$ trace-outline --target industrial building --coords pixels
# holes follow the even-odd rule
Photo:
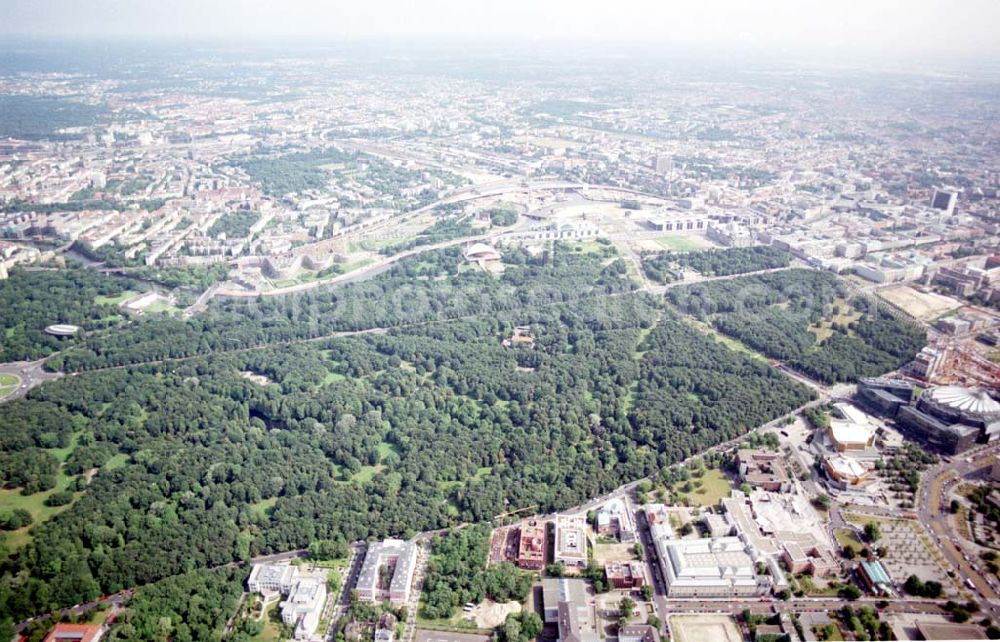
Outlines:
[[[544,623],[558,623],[558,642],[599,642],[602,638],[597,629],[596,614],[594,610],[585,580],[577,578],[545,578],[543,582],[543,603]]]
[[[387,600],[396,606],[408,603],[416,564],[418,548],[415,542],[395,539],[387,539],[369,545],[358,579],[356,589],[358,598],[363,601],[376,602]],[[385,567],[389,569],[385,572],[381,571]],[[391,578],[386,582],[383,578]]]
[[[554,562],[562,562],[567,568],[584,568],[587,564],[587,551],[586,522],[584,516],[558,516],[555,523],[555,533]]]

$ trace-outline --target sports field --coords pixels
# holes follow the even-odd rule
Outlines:
[[[742,637],[735,623],[731,617],[723,615],[676,615],[669,617],[669,625],[674,639],[678,642],[742,642]]]

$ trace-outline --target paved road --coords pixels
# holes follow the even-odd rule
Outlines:
[[[490,637],[486,635],[465,633],[444,632],[433,630],[418,630],[415,635],[414,642],[490,642]]]
[[[20,380],[16,389],[6,396],[0,399],[2,401],[23,397],[32,388],[46,381],[62,377],[63,373],[46,372],[43,366],[45,359],[29,362],[23,361],[0,364],[0,373],[16,375]]]
[[[981,602],[985,601],[984,610],[996,620],[1000,618],[1000,597],[981,571],[975,567],[980,561],[974,547],[967,543],[963,551],[950,511],[945,508],[948,491],[953,485],[991,465],[991,459],[1000,449],[1000,444],[991,444],[952,458],[951,462],[943,461],[925,473],[917,496],[919,521],[928,532],[949,566],[953,568],[964,589],[970,581],[974,587],[975,597]]]

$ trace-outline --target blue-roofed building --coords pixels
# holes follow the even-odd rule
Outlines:
[[[862,560],[858,566],[858,574],[862,581],[870,592],[877,595],[890,596],[895,594],[892,584],[892,580],[885,568],[878,560]]]

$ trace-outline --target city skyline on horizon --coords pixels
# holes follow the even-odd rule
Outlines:
[[[28,38],[240,40],[246,38],[279,42],[293,39],[308,43],[367,41],[473,45],[473,49],[503,44],[511,47],[607,45],[614,50],[633,50],[748,52],[777,56],[811,54],[823,58],[882,62],[939,57],[948,59],[990,61],[1000,58],[1000,41],[994,35],[1000,20],[1000,4],[979,0],[971,0],[956,6],[938,0],[823,3],[796,3],[779,0],[745,3],[726,0],[700,5],[678,2],[652,3],[630,0],[611,6],[591,0],[580,2],[554,0],[545,3],[433,0],[414,6],[399,0],[377,0],[367,3],[322,3],[315,0],[291,0],[278,7],[263,1],[210,0],[206,3],[187,0],[161,5],[143,0],[125,3],[114,0],[51,0],[42,6],[23,0],[0,0],[5,20],[0,30],[1,38]]]

